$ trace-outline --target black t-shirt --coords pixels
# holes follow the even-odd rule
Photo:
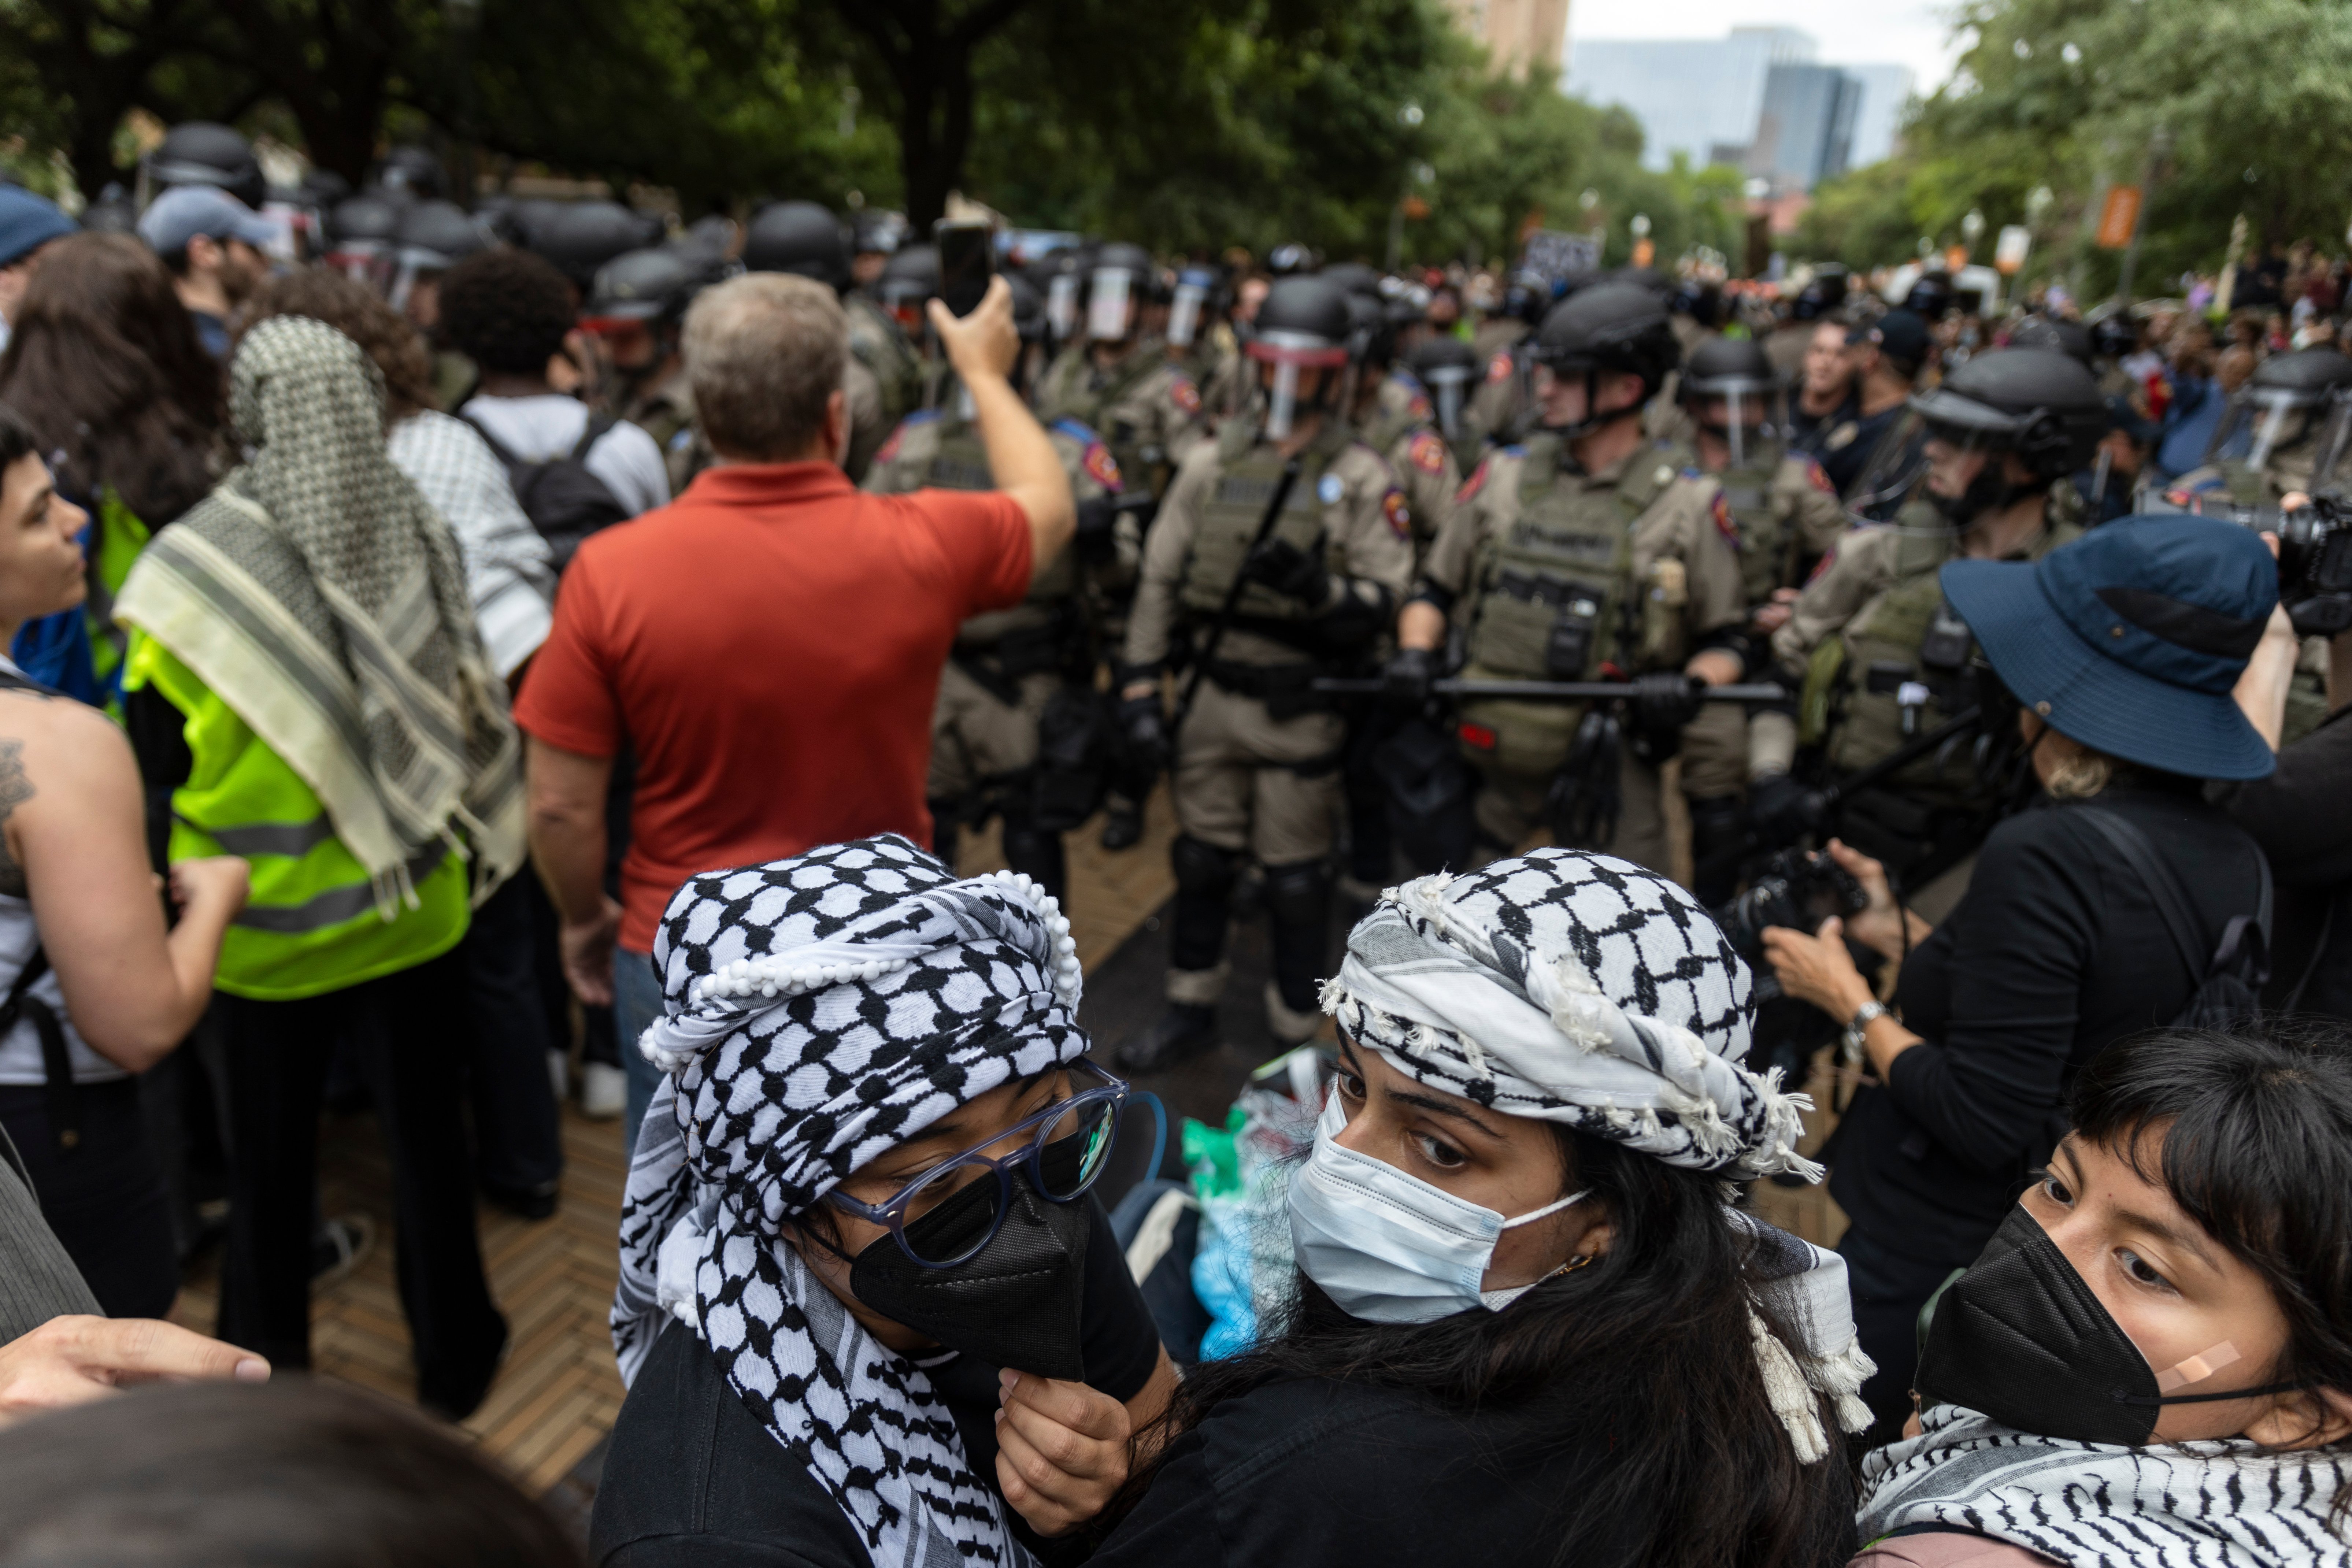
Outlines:
[[[2273,946],[2273,978],[2263,997],[2267,1005],[2334,1016],[2352,1019],[2352,814],[2343,804],[2352,789],[2352,708],[2346,708],[2279,753],[2273,776],[2218,791],[2234,820],[2249,831],[2268,853],[2278,886]]]
[[[1850,393],[1839,405],[1825,415],[1816,416],[1806,411],[1801,400],[1792,394],[1790,405],[1790,450],[1818,457],[1832,436],[1843,426],[1859,420],[1859,404]]]
[[[2187,1005],[2197,984],[2139,876],[2079,814],[2089,804],[2126,817],[2157,845],[2195,902],[2209,955],[2232,914],[2252,912],[2258,898],[2259,852],[2247,836],[2184,781],[2185,788],[2111,787],[2090,803],[2044,803],[2000,824],[1988,837],[1964,900],[1902,966],[1896,997],[1906,1026],[1925,1042],[1896,1056],[1886,1086],[1858,1090],[1834,1143],[1830,1193],[1873,1243],[1922,1263],[1969,1264],[2000,1224],[2063,1105],[2076,1069],[2110,1042],[2170,1022]]]
[[[868,1568],[871,1559],[862,1537],[815,1479],[790,1455],[725,1381],[700,1337],[673,1323],[657,1339],[630,1391],[612,1435],[591,1528],[592,1556],[605,1568]],[[1124,1403],[1141,1391],[1157,1365],[1160,1342],[1104,1211],[1091,1196],[1082,1349],[1089,1385]],[[971,1470],[994,1489],[1000,1368],[958,1355],[927,1373],[955,1420]],[[1016,1535],[1050,1564],[1070,1554],[1075,1543],[1041,1541],[1008,1509]]]
[[[1853,493],[1881,444],[1907,407],[1906,404],[1899,402],[1874,415],[1858,415],[1852,426],[1852,437],[1845,437],[1846,426],[1841,425],[1826,434],[1814,454],[1843,498],[1852,502],[1861,500]]]

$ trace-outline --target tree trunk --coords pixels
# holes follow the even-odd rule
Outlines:
[[[944,216],[947,195],[961,184],[973,121],[972,52],[1015,15],[1029,0],[983,0],[959,16],[945,20],[935,0],[835,0],[844,23],[872,44],[895,91],[905,210],[915,233],[928,236],[931,225]]]

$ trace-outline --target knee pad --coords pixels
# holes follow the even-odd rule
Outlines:
[[[1307,861],[1265,868],[1263,900],[1271,920],[1281,925],[1320,927],[1327,917],[1328,881],[1326,867],[1319,861]]]
[[[1242,858],[1240,851],[1224,849],[1187,835],[1180,835],[1173,842],[1171,851],[1171,866],[1179,889],[1185,893],[1222,899],[1229,890]]]

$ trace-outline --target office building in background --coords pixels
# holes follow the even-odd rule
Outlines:
[[[1664,170],[1679,152],[1694,164],[1727,163],[1769,183],[1775,192],[1802,192],[1821,180],[1888,156],[1912,83],[1911,71],[1901,66],[1823,64],[1818,60],[1818,44],[1810,35],[1788,26],[1746,26],[1714,40],[1582,40],[1574,45],[1564,77],[1565,90],[1597,105],[1622,105],[1643,126],[1645,165]]]
[[[1457,28],[1486,47],[1495,70],[1516,77],[1557,77],[1562,68],[1570,0],[1446,0]]]

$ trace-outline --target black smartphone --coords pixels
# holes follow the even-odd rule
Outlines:
[[[941,220],[934,225],[934,242],[939,255],[940,273],[940,298],[951,312],[961,317],[971,313],[983,299],[995,268],[992,226],[986,223]]]

